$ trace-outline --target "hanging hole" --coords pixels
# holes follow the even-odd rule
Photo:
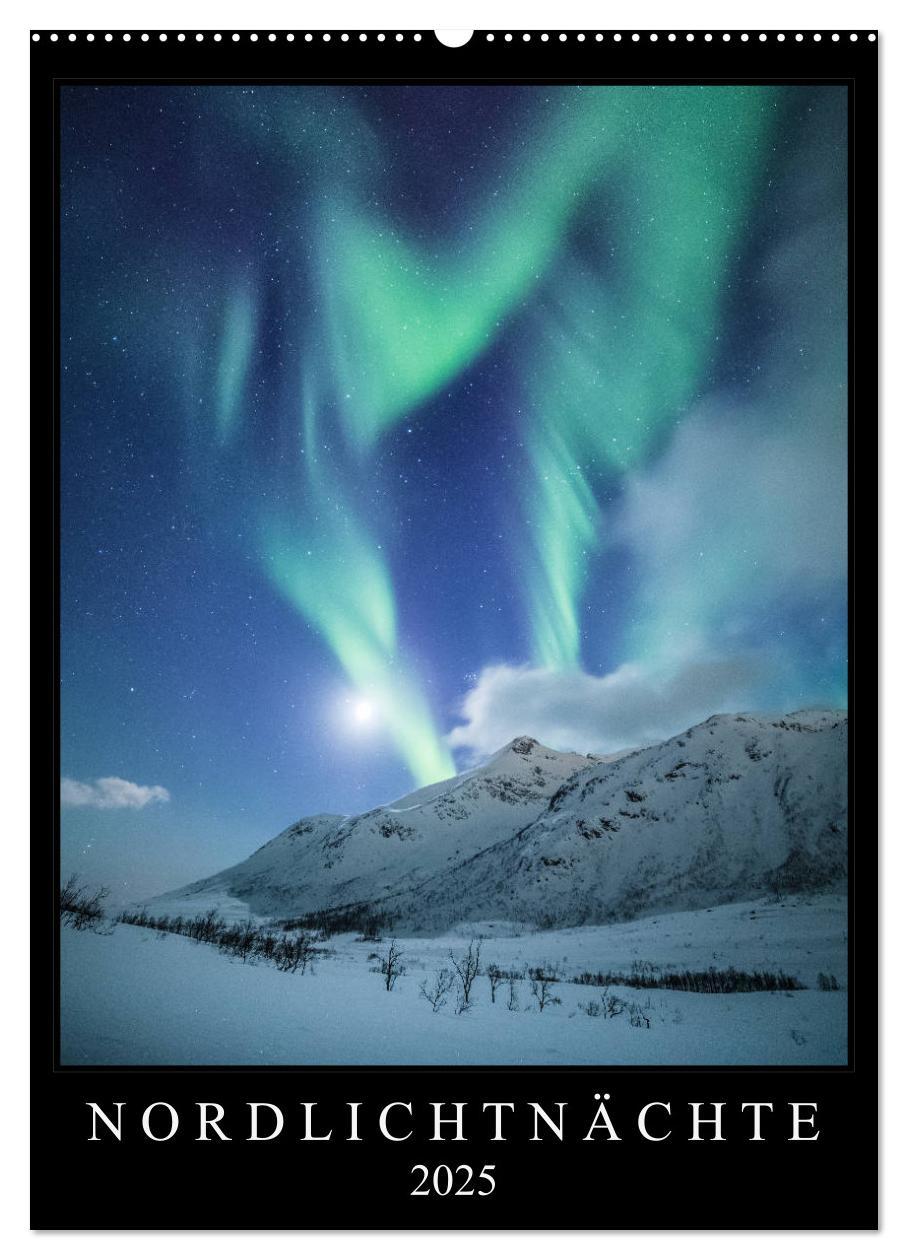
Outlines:
[[[434,31],[435,37],[445,46],[451,48],[457,48],[462,47],[468,43],[473,34],[473,30],[457,29],[443,29]]]

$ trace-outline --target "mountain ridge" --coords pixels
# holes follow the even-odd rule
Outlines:
[[[402,930],[442,930],[461,920],[512,920],[543,925],[607,922],[663,910],[707,907],[771,892],[839,890],[847,880],[847,712],[808,708],[785,714],[716,714],[667,741],[609,756],[556,752],[529,736],[518,736],[478,767],[358,815],[321,814],[299,820],[233,867],[156,899],[155,906],[179,911],[208,904],[267,917],[287,918],[354,909],[379,913]]]

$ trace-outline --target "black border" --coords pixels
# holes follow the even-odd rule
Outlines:
[[[876,614],[871,565],[861,565],[858,590],[855,556],[875,549],[875,539],[855,536],[854,494],[860,471],[876,466],[877,49],[868,31],[796,41],[794,32],[693,33],[681,29],[672,43],[665,32],[575,32],[550,32],[550,40],[479,31],[465,48],[448,49],[429,31],[340,39],[341,32],[277,32],[275,41],[202,32],[111,32],[113,39],[41,35],[32,42],[32,430],[43,435],[53,421],[53,601],[47,609],[43,544],[36,549],[35,626],[48,627],[54,647],[52,782],[43,779],[48,750],[36,736],[33,868],[33,1159],[42,1161],[51,1142],[65,1170],[53,1192],[35,1176],[32,1221],[36,1228],[875,1228],[876,1222],[877,1003],[874,985],[877,894],[875,820],[862,800],[860,835],[851,846],[849,997],[849,1064],[830,1068],[602,1067],[259,1067],[75,1068],[58,1065],[56,914],[59,756],[58,519],[57,344],[57,88],[72,81],[541,83],[726,82],[840,83],[849,87],[849,647],[854,664],[857,607],[866,623]],[[488,1144],[485,1125],[462,1147],[380,1142],[298,1144],[299,1129],[270,1145],[195,1144],[183,1128],[172,1143],[156,1144],[135,1133],[122,1143],[87,1144],[86,1098],[106,1104],[121,1098],[135,1114],[154,1099],[168,1099],[188,1115],[193,1100],[236,1100],[269,1099],[291,1114],[305,1098],[338,1121],[342,1101],[362,1100],[364,1113],[396,1097],[427,1110],[428,1100],[567,1102],[578,1128],[562,1143],[527,1144],[528,1130],[509,1144]],[[680,1114],[691,1100],[724,1100],[729,1121],[727,1143],[635,1143],[634,1108],[644,1101],[671,1098]],[[817,1101],[822,1132],[818,1143],[750,1142],[729,1123],[738,1103],[751,1099]],[[498,1164],[498,1190],[490,1198],[412,1199],[411,1165],[445,1163]],[[578,1145],[595,1111],[593,1091],[611,1093],[610,1111],[626,1141]],[[863,682],[856,698],[852,664],[848,707],[859,699],[862,731],[876,730],[875,685]],[[34,538],[47,515],[47,465],[34,461]],[[860,664],[867,677],[876,672],[876,634],[863,626]],[[356,1186],[347,1214],[332,1205],[332,1185]],[[37,665],[35,699],[45,713],[46,669]],[[856,764],[850,744],[849,811],[853,817]],[[209,1200],[199,1187],[216,1174],[220,1190]],[[526,1189],[545,1188],[528,1209]],[[861,1177],[848,1167],[860,1151]]]

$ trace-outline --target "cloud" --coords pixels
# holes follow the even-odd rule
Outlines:
[[[168,790],[161,786],[143,786],[118,777],[111,776],[99,778],[90,783],[65,778],[61,779],[60,796],[61,806],[107,809],[127,808],[140,809],[153,802],[167,802],[171,799]]]
[[[530,735],[559,750],[608,753],[662,740],[719,711],[749,708],[749,696],[764,672],[760,658],[749,654],[734,658],[690,660],[669,671],[656,672],[638,663],[627,663],[603,676],[526,666],[495,665],[485,668],[459,708],[465,723],[454,728],[447,738],[452,747],[468,749],[475,758],[487,756],[519,735]]]

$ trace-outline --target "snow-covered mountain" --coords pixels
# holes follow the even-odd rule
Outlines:
[[[597,763],[595,759],[545,748],[529,737],[514,740],[479,768],[414,792],[397,801],[356,816],[318,815],[297,821],[239,865],[155,900],[156,908],[185,912],[210,905],[266,916],[285,916],[380,899],[409,891],[510,837],[537,818],[555,793],[576,770]]]
[[[170,909],[238,901],[254,913],[285,916],[350,905],[369,906],[390,917],[401,930],[439,930],[464,921],[514,920],[549,925],[607,922],[654,911],[703,908],[778,891],[842,890],[847,876],[847,715],[839,711],[805,711],[784,716],[745,714],[715,716],[668,741],[609,760],[555,752],[524,736],[514,741],[482,767],[357,817],[322,815],[298,822],[237,866],[158,900]]]
[[[397,897],[394,912],[404,922],[418,921],[423,927],[439,927],[465,919],[508,919],[552,926],[627,919],[655,911],[699,909],[774,892],[843,891],[847,875],[847,717],[843,712],[811,711],[784,716],[718,715],[660,745],[630,753],[614,763],[586,766],[570,777],[529,827],[422,886],[415,897]]]

